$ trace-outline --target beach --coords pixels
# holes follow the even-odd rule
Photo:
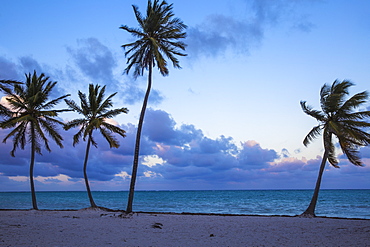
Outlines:
[[[119,212],[112,212],[99,209],[85,209],[72,211],[34,210],[0,210],[0,246],[120,246],[370,246],[370,220],[330,218],[321,217],[307,218],[280,216],[261,216],[186,214],[162,213],[135,213],[127,216]]]

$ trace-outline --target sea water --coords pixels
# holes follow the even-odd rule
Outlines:
[[[203,213],[226,214],[271,215],[287,215],[292,216],[300,214],[306,209],[311,199],[313,191],[309,190],[218,190],[216,191],[136,191],[134,201],[133,210],[148,212]],[[316,215],[320,216],[370,219],[370,190],[321,190],[316,209]],[[60,210],[85,208],[90,206],[86,192],[75,192],[36,192],[38,205],[39,209]],[[94,191],[92,194],[97,205],[100,206],[123,211],[126,207],[128,192],[124,191]],[[31,196],[29,192],[0,192],[0,209],[27,209],[31,208]]]

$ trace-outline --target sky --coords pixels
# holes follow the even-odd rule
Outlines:
[[[303,138],[317,124],[316,120],[304,114],[298,103],[302,100],[319,110],[319,92],[322,85],[332,83],[336,80],[351,80],[355,85],[350,90],[351,95],[370,89],[370,2],[366,0],[238,0],[188,1],[172,0],[174,14],[187,25],[186,57],[180,58],[181,69],[170,68],[169,76],[163,77],[155,68],[153,77],[153,87],[144,123],[139,170],[136,188],[140,190],[247,189],[313,189],[323,152],[322,141],[320,137],[307,147],[302,144]],[[117,116],[112,121],[128,132],[125,138],[117,137],[121,145],[118,149],[112,148],[97,134],[98,147],[91,149],[88,166],[88,172],[92,190],[128,190],[132,165],[136,128],[147,81],[147,74],[135,80],[132,74],[123,74],[127,62],[121,45],[134,41],[133,36],[118,27],[122,25],[138,27],[131,5],[136,4],[141,12],[145,12],[147,0],[110,0],[48,1],[2,0],[0,10],[0,79],[25,80],[25,73],[42,72],[58,83],[52,97],[68,94],[78,103],[77,91],[87,92],[89,83],[107,86],[107,95],[116,92],[114,108],[127,107],[130,113]],[[86,143],[82,142],[73,147],[71,138],[78,130],[60,131],[64,138],[64,148],[51,144],[52,153],[43,150],[43,156],[36,156],[35,174],[37,191],[56,190],[61,191],[84,190],[82,167]],[[370,189],[370,146],[360,150],[364,167],[354,167],[338,149],[339,169],[327,166],[323,178],[322,189]],[[29,148],[16,151],[16,157],[11,157],[12,140],[0,144],[0,191],[29,191]],[[79,117],[76,113],[64,113],[58,117],[66,122]],[[0,130],[1,141],[10,130]],[[56,107],[61,109],[67,107],[63,103]],[[370,103],[360,110],[370,109]]]

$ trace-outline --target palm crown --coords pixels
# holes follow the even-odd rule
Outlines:
[[[50,110],[61,100],[69,96],[70,95],[65,95],[50,101],[48,99],[52,90],[55,86],[57,82],[51,82],[43,73],[38,77],[35,70],[31,77],[31,73],[26,74],[26,80],[25,84],[20,84],[15,82],[13,90],[6,90],[8,95],[6,99],[9,105],[7,109],[7,119],[1,122],[1,128],[10,128],[15,127],[3,140],[5,143],[8,138],[13,136],[13,148],[11,152],[11,156],[15,156],[15,150],[20,146],[23,150],[27,142],[34,142],[35,151],[39,154],[41,154],[41,142],[50,153],[49,143],[44,133],[44,131],[55,141],[58,146],[63,147],[62,143],[63,137],[56,131],[56,125],[63,125],[63,123],[55,118],[59,112],[65,111],[67,110]]]
[[[64,100],[71,109],[84,116],[84,118],[76,119],[66,123],[64,128],[67,130],[71,128],[80,126],[81,127],[77,133],[73,138],[73,145],[77,144],[82,136],[84,141],[89,135],[92,143],[96,148],[97,144],[93,138],[92,135],[93,130],[99,129],[101,133],[108,142],[111,147],[119,148],[119,144],[116,138],[110,133],[117,133],[123,137],[125,137],[125,131],[118,127],[107,122],[106,120],[122,113],[128,113],[128,108],[119,108],[111,110],[109,108],[113,106],[112,99],[116,93],[110,95],[104,101],[105,86],[100,89],[100,85],[89,84],[89,97],[87,98],[85,94],[79,91],[78,94],[81,102],[81,106],[79,106],[72,100]]]
[[[124,72],[128,73],[133,66],[134,68],[134,76],[136,77],[143,74],[144,70],[156,65],[162,75],[168,75],[167,61],[164,58],[165,55],[170,60],[175,68],[181,68],[178,60],[175,55],[187,56],[180,51],[185,50],[186,44],[178,40],[186,37],[186,33],[182,31],[187,27],[179,18],[174,18],[174,15],[172,11],[172,4],[168,5],[164,0],[160,4],[158,0],[154,0],[153,5],[150,0],[149,0],[148,5],[147,12],[145,17],[140,13],[137,6],[133,5],[133,9],[137,20],[139,24],[139,28],[131,28],[125,25],[121,26],[120,28],[129,32],[139,39],[132,43],[122,45],[123,48],[127,49],[124,55],[129,56],[128,61],[127,60],[128,65]]]
[[[349,94],[348,89],[354,84],[348,81],[338,82],[340,81],[336,81],[330,86],[326,84],[321,88],[320,95],[320,100],[322,111],[314,110],[309,106],[306,105],[306,101],[301,101],[301,106],[304,112],[318,120],[319,124],[310,131],[304,139],[303,144],[306,146],[314,139],[318,137],[323,132],[324,147],[327,154],[329,163],[335,167],[338,167],[338,161],[335,155],[335,147],[332,139],[333,135],[337,137],[340,146],[343,152],[351,163],[358,166],[362,165],[359,155],[358,147],[368,145],[370,142],[370,135],[364,130],[370,126],[370,124],[363,119],[370,117],[370,111],[359,111],[355,112],[361,105],[365,103],[369,95],[366,91],[356,94],[348,99],[345,98]]]

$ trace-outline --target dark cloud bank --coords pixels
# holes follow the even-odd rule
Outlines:
[[[192,125],[185,124],[177,126],[175,121],[166,111],[148,109],[144,125],[141,150],[141,164],[139,170],[138,186],[142,189],[285,189],[313,188],[314,183],[321,159],[303,160],[287,157],[286,150],[282,152],[271,149],[264,148],[255,141],[249,141],[236,145],[231,137],[221,136],[214,139],[205,136],[201,130]],[[127,131],[127,138],[120,139],[121,147],[117,149],[110,149],[101,136],[96,136],[99,146],[91,150],[88,168],[89,177],[98,190],[100,183],[104,189],[104,184],[118,184],[122,186],[114,189],[127,189],[129,179],[124,176],[115,176],[119,174],[130,174],[133,157],[136,129],[133,124],[120,125]],[[72,137],[75,131],[63,132],[65,149],[60,149],[53,144],[51,153],[44,151],[42,156],[37,156],[37,161],[35,169],[35,176],[52,177],[62,174],[69,176],[71,181],[82,181],[82,166],[86,142],[82,142],[75,147],[72,147]],[[368,166],[364,167],[354,167],[343,159],[341,163],[342,169],[328,168],[324,179],[323,186],[337,188],[348,188],[367,186],[367,178],[370,171]],[[0,172],[4,181],[7,176],[28,176],[29,150],[17,151],[15,159],[9,155],[12,143],[0,144]],[[363,157],[368,159],[370,150],[366,147],[363,151]],[[14,182],[26,191],[28,184],[21,182]],[[0,135],[2,139],[9,130],[1,130]],[[53,179],[45,182],[58,184],[59,180]],[[49,187],[39,183],[39,187],[45,190]],[[148,162],[148,157],[153,157],[152,162]],[[7,183],[3,182],[4,187],[11,180],[7,180]]]

